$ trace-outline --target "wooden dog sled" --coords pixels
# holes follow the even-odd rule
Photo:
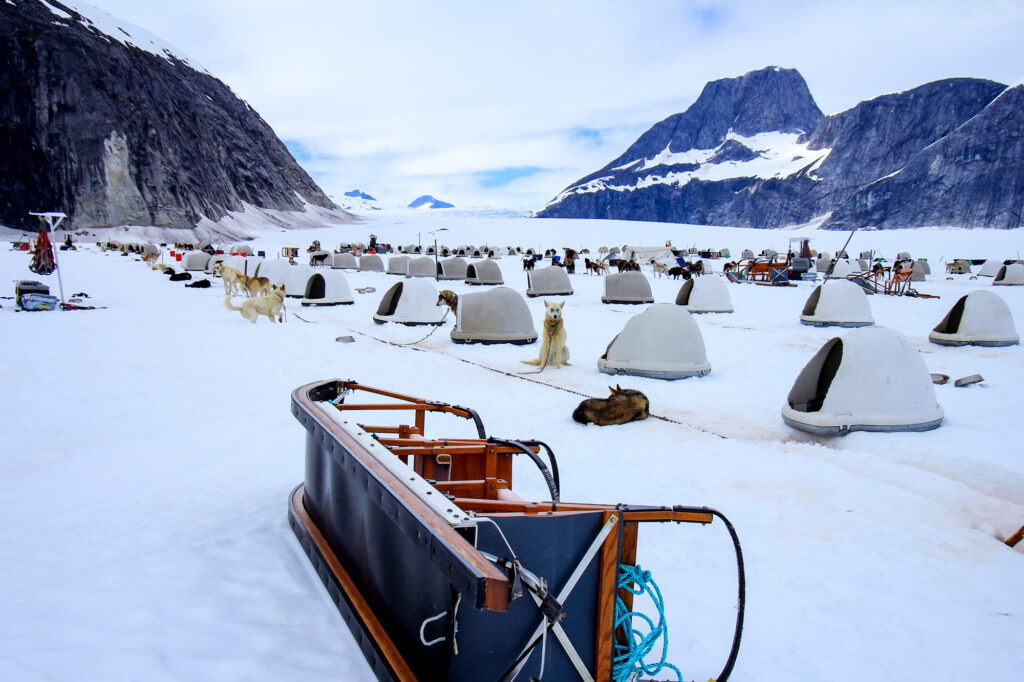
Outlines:
[[[291,493],[289,523],[379,680],[512,680],[519,676],[553,681],[647,679],[656,669],[636,667],[638,641],[647,635],[632,626],[633,595],[641,579],[629,582],[636,565],[639,524],[673,522],[708,524],[719,517],[733,538],[738,570],[738,607],[732,647],[718,681],[726,681],[736,660],[743,623],[744,589],[742,553],[733,527],[721,513],[705,507],[642,507],[561,502],[559,498],[559,474],[554,454],[542,441],[489,438],[477,413],[468,408],[418,399],[348,381],[333,380],[305,385],[292,394],[292,412],[306,430],[305,481]],[[512,459],[518,455],[529,457],[544,476],[552,500],[531,503],[512,492]],[[476,438],[431,438],[424,431],[427,412],[452,415],[473,421]],[[387,425],[370,424],[363,419],[387,420]]]

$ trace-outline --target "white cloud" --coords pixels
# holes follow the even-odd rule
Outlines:
[[[460,0],[441,3],[296,0],[286,3],[255,0],[177,0],[173,3],[132,0],[91,0],[94,5],[138,25],[176,45],[247,100],[285,140],[299,142],[314,155],[301,161],[330,195],[360,186],[384,201],[402,205],[423,192],[460,205],[487,203],[539,207],[571,182],[607,163],[652,124],[689,106],[707,81],[740,74],[772,64],[799,69],[823,112],[836,113],[864,99],[956,75],[1016,81],[1023,60],[1024,6],[1012,0],[901,2],[686,2],[591,0],[488,3]],[[497,189],[482,187],[481,172],[526,166],[546,169]],[[601,135],[581,138],[579,129],[602,131]]]

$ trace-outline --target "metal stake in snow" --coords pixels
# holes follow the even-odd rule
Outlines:
[[[68,216],[61,212],[29,212],[30,215],[39,216],[46,224],[46,229],[51,235],[59,225]],[[57,248],[53,248],[53,253],[55,268],[58,275],[58,280],[61,297],[61,303],[65,304],[62,282],[61,272],[57,256]]]
[[[858,228],[854,226],[844,246],[837,254],[830,264],[821,286],[823,287],[832,273],[839,258],[839,253],[846,253],[846,250],[854,234]]]

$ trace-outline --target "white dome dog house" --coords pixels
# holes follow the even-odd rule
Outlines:
[[[410,258],[409,256],[395,256],[388,259],[386,274],[407,275],[408,273]]]
[[[465,283],[471,285],[503,285],[503,280],[501,271],[497,262],[493,260],[484,260],[479,262],[468,264]]]
[[[980,276],[995,277],[1001,268],[1005,264],[1002,260],[994,259],[987,259],[981,266],[977,274]]]
[[[304,298],[308,282],[314,273],[318,273],[317,269],[311,266],[303,264],[299,264],[291,267],[284,271],[280,284],[285,285],[285,296],[295,298]]]
[[[937,428],[943,420],[943,411],[937,402],[929,371],[919,353],[905,336],[889,328],[873,326],[853,330],[826,342],[800,372],[781,411],[784,422],[797,429],[818,435],[835,436],[854,431],[923,431]]]
[[[802,324],[816,326],[860,327],[874,324],[866,292],[856,284],[847,280],[834,280],[816,287],[805,303],[800,319]]]
[[[708,374],[711,370],[701,332],[689,312],[680,306],[666,303],[651,305],[645,311],[630,318],[619,334],[614,337],[597,363],[599,370],[604,373],[633,375],[666,380],[673,380]]]
[[[245,256],[236,255],[227,257],[222,260],[222,267],[230,267],[239,272],[250,277],[256,276],[260,265],[264,262],[264,259],[258,257],[252,256],[245,257]]]
[[[332,261],[331,269],[358,269],[359,265],[354,255],[350,252],[345,252],[341,253],[334,253]]]
[[[993,281],[992,285],[1024,285],[1024,264],[1017,262],[1001,266]]]
[[[561,295],[573,295],[573,289],[564,268],[552,265],[527,272],[527,285],[526,296],[531,297]]]
[[[211,255],[203,251],[188,251],[182,255],[181,261],[181,265],[184,271],[200,271],[205,270]]]
[[[439,280],[465,280],[467,273],[467,262],[462,257],[455,257],[438,262],[436,274]]]
[[[832,267],[832,272],[827,275],[830,279],[841,279],[853,274],[853,267],[849,260],[845,259],[837,259]],[[823,270],[819,270],[819,272],[827,273],[828,268],[827,267]]]
[[[364,254],[359,259],[359,270],[361,271],[384,272],[385,268],[381,256],[376,254]]]
[[[281,258],[269,260],[263,262],[258,269],[257,276],[268,278],[273,285],[281,285],[285,280],[285,276],[290,269],[297,267],[290,264],[287,259]]]
[[[412,258],[409,260],[408,269],[406,276],[412,278],[426,277],[427,278],[434,278],[436,274],[435,261],[432,257],[422,256],[424,257]]]
[[[249,256],[254,253],[252,247],[248,245],[242,244],[236,244],[238,245],[233,245],[226,251],[231,255]]]
[[[978,290],[961,297],[929,335],[929,340],[937,344],[955,346],[969,345],[988,346],[1007,346],[1019,343],[1019,336],[1016,331],[1012,314],[1008,306],[999,295],[988,290]]]
[[[506,287],[497,287],[484,291],[465,294],[459,297],[456,326],[449,336],[455,343],[482,343],[486,344],[507,343],[520,345],[532,343],[538,338],[526,300],[518,292]]]
[[[217,270],[216,266],[227,258],[230,257],[225,254],[215,254],[210,257],[204,270],[208,274],[214,274]]]
[[[686,280],[681,287],[675,299],[675,304],[683,307],[692,313],[730,313],[734,310],[729,292],[724,279],[716,275],[704,275]]]
[[[605,276],[605,294],[601,300],[605,303],[618,303],[635,304],[652,303],[654,299],[649,281],[643,273],[632,271],[619,273]]]
[[[449,308],[437,305],[438,292],[431,280],[421,279],[408,279],[396,283],[383,296],[376,312],[373,316],[374,321],[379,324],[394,322],[406,325],[441,325],[445,315]]]
[[[332,270],[316,269],[308,278],[304,290],[304,296],[300,302],[302,306],[326,306],[355,303],[344,273]],[[288,287],[286,283],[286,296],[288,292]]]

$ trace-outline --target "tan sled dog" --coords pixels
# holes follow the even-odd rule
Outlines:
[[[268,277],[245,277],[245,287],[247,292],[250,297],[261,296],[265,296],[270,294],[272,290],[272,285]]]
[[[567,338],[562,311],[564,300],[557,303],[545,300],[545,318],[541,334],[542,342],[537,360],[521,361],[525,364],[538,365],[543,369],[549,364],[553,362],[556,368],[561,368],[562,364],[569,365],[570,352],[566,344]]]
[[[285,288],[283,284],[281,287],[273,286],[269,295],[251,298],[243,301],[240,307],[232,306],[230,296],[225,297],[225,307],[229,310],[240,311],[244,318],[255,324],[259,315],[265,315],[273,322],[283,322],[283,315],[282,311],[285,294]]]
[[[219,271],[224,285],[226,294],[229,296],[237,292],[240,293],[244,290],[244,281],[245,275],[236,269],[218,264]]]

